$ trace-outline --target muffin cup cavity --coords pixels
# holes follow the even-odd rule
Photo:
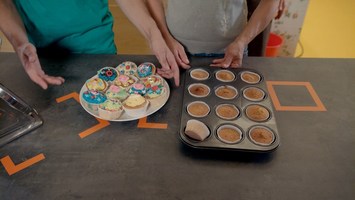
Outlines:
[[[215,75],[216,75],[216,79],[223,82],[230,82],[234,81],[236,77],[235,77],[234,73],[228,70],[221,70],[217,71]]]
[[[201,80],[206,80],[208,79],[210,75],[208,74],[210,73],[203,69],[195,69],[191,71],[190,74],[191,78],[195,79],[196,80],[203,81]]]
[[[210,94],[210,90],[209,86],[208,86],[204,84],[198,83],[194,83],[196,84],[191,84],[188,88],[189,94],[194,97],[201,98],[208,96]]]
[[[265,97],[265,92],[261,89],[257,87],[248,87],[243,90],[243,97],[250,101],[259,102],[257,101],[262,101]]]
[[[268,120],[269,120],[270,116],[270,111],[265,107],[261,105],[255,104],[250,104],[252,105],[248,105],[245,110],[245,113],[248,119],[249,119],[256,122],[264,122]]]
[[[189,103],[187,106],[187,111],[190,116],[198,118],[202,118],[208,115],[210,111],[210,107],[205,102],[201,101],[196,101]]]
[[[225,143],[229,144],[233,144],[237,143],[241,141],[243,137],[243,133],[242,133],[241,129],[233,125],[227,124],[223,125],[221,125],[217,130],[217,136],[219,140]]]
[[[249,71],[245,71],[241,73],[241,79],[245,82],[251,84],[256,84],[260,82],[261,82],[261,76],[258,74],[254,72]]]
[[[219,104],[216,108],[215,110],[216,114],[219,118],[227,120],[231,120],[235,119],[239,117],[240,113],[239,109],[234,105],[232,104]]]
[[[220,86],[215,89],[215,95],[218,97],[222,99],[229,100],[233,99],[238,96],[238,91],[235,87],[227,85],[223,85],[225,86]]]
[[[264,126],[252,126],[248,132],[248,136],[251,141],[255,144],[263,146],[268,146],[272,144],[275,140],[275,134],[271,129]]]

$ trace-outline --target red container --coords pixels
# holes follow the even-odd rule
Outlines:
[[[274,57],[278,56],[279,49],[281,48],[283,42],[283,38],[281,36],[274,33],[270,33],[269,36],[268,43],[267,43],[265,56],[268,57]]]

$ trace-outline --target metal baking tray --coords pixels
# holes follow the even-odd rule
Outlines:
[[[182,108],[179,135],[181,140],[190,147],[202,149],[215,149],[234,150],[254,152],[270,152],[276,149],[280,145],[280,140],[273,108],[266,88],[265,79],[262,74],[255,70],[246,68],[227,69],[235,75],[235,80],[228,82],[223,82],[216,79],[216,73],[221,70],[227,70],[225,69],[208,67],[198,68],[197,66],[186,71],[185,75],[183,103]],[[204,123],[210,129],[210,134],[204,141],[197,141],[188,137],[185,132],[187,121],[191,119],[195,119]],[[217,129],[223,124],[229,124],[238,127],[242,132],[242,138],[239,142],[232,144],[228,144],[220,140],[217,135]],[[274,139],[272,143],[268,145],[259,145],[252,141],[248,134],[248,131],[255,126],[261,126],[270,129],[274,134]],[[257,104],[263,106],[268,110],[270,115],[267,121],[256,122],[249,119],[246,115],[246,107],[252,104]],[[234,104],[240,110],[239,117],[231,120],[221,119],[216,114],[215,109],[219,104]],[[188,104],[195,101],[203,101],[210,107],[210,111],[208,115],[204,117],[198,118],[192,116],[188,113],[187,108]],[[234,99],[227,100],[217,97],[214,91],[220,86],[224,86],[226,85],[231,86],[237,89],[238,94]],[[259,101],[251,101],[243,96],[243,90],[251,86],[260,88],[265,92],[265,96],[263,100]],[[196,83],[201,83],[207,85],[211,91],[206,97],[195,97],[190,94],[188,90],[189,86]],[[247,83],[241,79],[241,72],[252,72],[258,74],[261,78],[260,82],[255,84]],[[197,80],[191,77],[191,70],[201,69],[207,71],[210,77],[205,80]]]
[[[3,85],[0,82],[0,147],[31,131],[42,125],[44,121],[40,117],[36,110],[31,107],[24,101]]]

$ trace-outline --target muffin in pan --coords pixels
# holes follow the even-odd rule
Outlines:
[[[248,133],[249,135],[250,140],[254,143],[259,145],[266,146],[271,145],[275,139],[275,135],[272,130],[266,127],[262,126],[255,126],[251,128]]]
[[[235,76],[234,73],[228,70],[218,70],[216,73],[216,79],[223,82],[231,82],[235,80]]]
[[[221,86],[215,89],[215,94],[220,98],[228,100],[233,99],[238,95],[238,92],[236,88],[232,86],[226,85],[222,86]]]
[[[239,128],[233,125],[228,124],[224,124],[217,129],[217,135],[218,139],[225,143],[230,144],[234,144],[240,142],[242,138],[243,133],[242,132]]]
[[[270,118],[270,114],[269,110],[265,107],[261,105],[255,104],[251,104],[253,105],[248,105],[246,108],[246,116],[251,120],[257,122],[262,122],[266,121]]]
[[[239,109],[234,105],[232,104],[220,104],[216,107],[215,112],[216,110],[216,115],[221,118],[226,120],[230,120],[234,119],[238,117],[240,113]]]
[[[201,101],[196,101],[189,103],[187,106],[187,111],[189,115],[193,117],[200,118],[204,117],[208,115],[210,111],[210,107],[205,102]]]
[[[191,78],[193,78],[193,79],[202,81],[203,80],[207,80],[209,77],[209,72],[205,71],[207,70],[201,69],[195,69],[191,71],[190,74]]]
[[[204,97],[208,96],[210,92],[210,88],[206,84],[198,83],[194,83],[196,84],[191,84],[188,88],[188,90],[190,94],[191,95],[195,97]]]
[[[254,72],[248,71],[243,71],[241,74],[241,79],[245,82],[251,84],[256,84],[260,82],[261,80],[261,76],[258,74]]]
[[[243,90],[243,94],[244,98],[245,98],[251,101],[262,101],[265,97],[265,92],[261,89],[257,87],[248,87]]]

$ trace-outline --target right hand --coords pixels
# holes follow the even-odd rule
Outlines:
[[[179,86],[180,79],[180,75],[179,68],[175,59],[174,56],[170,50],[162,37],[160,38],[154,39],[150,41],[150,46],[153,52],[157,58],[162,67],[157,69],[158,74],[159,74],[164,77],[170,79],[170,78],[174,78],[175,86]]]
[[[35,46],[30,43],[26,43],[22,45],[17,49],[18,58],[19,57],[24,68],[31,80],[40,86],[44,89],[48,89],[48,85],[60,85],[64,83],[64,78],[60,77],[56,77],[47,75],[42,69],[40,64]]]
[[[175,58],[179,66],[180,66],[185,69],[189,69],[190,68],[189,61],[183,46],[176,40],[174,38],[170,38],[166,40],[168,46],[174,55]]]

